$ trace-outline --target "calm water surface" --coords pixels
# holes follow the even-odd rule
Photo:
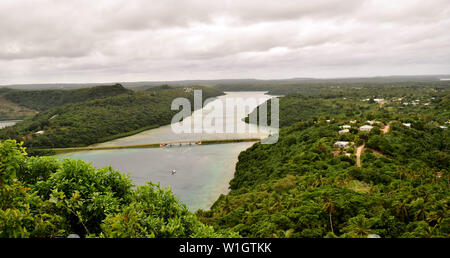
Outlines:
[[[0,129],[10,126],[12,126],[17,123],[23,120],[6,120],[4,121],[0,121]]]
[[[130,175],[135,185],[141,185],[148,181],[157,182],[166,187],[170,187],[175,195],[192,210],[203,209],[208,209],[219,196],[228,192],[229,181],[233,178],[236,163],[240,152],[250,147],[253,143],[246,142],[244,143],[235,143],[211,145],[200,145],[192,146],[139,149],[101,150],[76,152],[58,155],[61,159],[69,157],[90,162],[97,167],[102,167],[110,165],[115,169]],[[248,132],[256,125],[248,125],[241,120],[258,105],[272,97],[261,92],[227,92],[226,95],[218,97],[215,103],[210,103],[201,110],[196,111],[207,115],[210,105],[215,105],[219,101],[224,101],[228,98],[256,98],[258,101],[244,112],[237,114],[236,119],[225,119],[224,126],[246,126],[248,133],[197,133],[175,134],[169,125],[150,130],[131,136],[96,145],[103,146],[141,144],[179,140],[255,138],[265,137],[271,131],[269,127],[260,128],[259,132],[253,133]],[[221,123],[221,118],[229,117],[229,113],[217,114],[217,123]],[[176,174],[171,174],[171,170],[176,170]],[[184,122],[190,122],[188,117]]]

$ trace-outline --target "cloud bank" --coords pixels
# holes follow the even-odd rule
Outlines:
[[[81,0],[68,1],[48,0],[1,0],[0,8],[0,84],[62,82],[99,82],[197,79],[242,78],[340,77],[403,74],[435,74],[450,73],[450,2],[446,0],[419,1],[415,0],[379,1],[362,0],[268,1],[248,0],[244,1],[172,0],[149,1],[143,0],[99,0],[95,1]]]

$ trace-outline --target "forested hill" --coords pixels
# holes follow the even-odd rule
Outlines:
[[[6,99],[23,106],[31,109],[40,111],[47,110],[51,108],[67,104],[82,102],[90,100],[109,97],[131,92],[131,90],[125,88],[119,84],[114,85],[104,86],[99,86],[88,88],[69,90],[18,90],[8,89],[7,93],[3,95]]]
[[[325,99],[319,97],[289,96],[280,100],[281,124],[285,125],[276,144],[268,145],[256,144],[240,154],[234,177],[230,184],[231,191],[218,199],[208,212],[200,210],[197,214],[202,222],[212,225],[217,229],[232,228],[245,237],[366,237],[371,234],[376,234],[384,238],[413,237],[450,237],[450,212],[448,208],[450,200],[450,133],[448,129],[450,104],[448,91],[437,92],[433,91],[418,92],[408,91],[404,97],[391,97],[383,104],[359,98],[329,97]],[[374,127],[369,132],[359,131],[361,126],[370,124]],[[348,142],[348,147],[336,146],[337,141]],[[314,104],[315,112],[305,108],[307,103]],[[339,133],[344,125],[348,126],[348,131]]]
[[[305,96],[334,95],[345,94],[345,96],[366,94],[369,95],[377,95],[381,91],[386,94],[391,95],[408,94],[408,90],[414,91],[430,89],[429,90],[446,88],[450,87],[450,81],[426,80],[421,81],[411,78],[411,81],[399,80],[401,81],[377,80],[344,80],[290,80],[268,81],[261,81],[257,82],[253,81],[222,84],[214,85],[214,88],[224,91],[267,91],[273,95],[279,95],[300,94]]]
[[[330,86],[319,89],[310,90],[310,93],[305,92],[288,95],[280,98],[280,126],[284,127],[300,121],[304,121],[311,118],[316,119],[320,118],[325,119],[347,119],[351,120],[365,116],[370,120],[376,117],[383,120],[387,119],[394,114],[399,114],[415,116],[428,114],[427,119],[433,118],[441,124],[445,123],[450,117],[450,108],[449,104],[450,94],[450,82],[444,82],[442,83],[412,83],[400,85],[396,84],[363,85],[355,86],[348,85],[345,87]],[[270,101],[268,101],[268,119],[270,122]],[[381,105],[376,102],[375,99],[382,100],[383,104]],[[258,112],[257,108],[252,112]]]
[[[25,142],[25,146],[33,148],[70,147],[79,146],[85,146],[137,133],[141,131],[170,123],[173,116],[177,111],[171,111],[171,103],[174,98],[183,97],[193,100],[193,91],[182,88],[174,88],[166,86],[144,91],[126,91],[122,94],[54,107],[44,111],[11,127],[0,130],[0,139],[15,139]],[[220,95],[224,93],[214,89],[198,86],[190,89],[202,89],[204,99]]]

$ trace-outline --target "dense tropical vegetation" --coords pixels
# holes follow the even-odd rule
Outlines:
[[[79,160],[66,159],[61,161],[54,157],[28,157],[24,148],[11,139],[0,143],[0,237],[66,237],[71,234],[76,234],[82,237],[220,237],[238,236],[234,233],[224,232],[215,232],[212,227],[203,225],[190,211],[173,196],[170,190],[161,188],[157,185],[150,182],[146,185],[133,188],[130,179],[126,176],[108,166],[98,170],[91,165]]]
[[[167,86],[156,87],[143,91],[134,91],[128,90],[119,85],[106,87],[98,87],[90,89],[83,89],[66,91],[62,90],[58,91],[54,90],[41,92],[37,91],[14,93],[15,98],[10,97],[19,103],[27,103],[28,106],[42,110],[39,114],[13,126],[0,130],[0,139],[15,139],[19,141],[24,141],[24,145],[30,148],[47,148],[84,146],[110,140],[153,128],[170,123],[173,116],[177,111],[171,110],[171,101],[178,97],[184,97],[193,100],[193,90],[188,91],[183,88],[174,88]],[[204,99],[223,94],[220,91],[203,87],[192,87],[192,89],[202,89]],[[72,101],[65,101],[73,95]],[[84,95],[87,101],[81,101]],[[39,96],[35,100],[33,96]]]
[[[126,89],[120,84],[109,86],[99,86],[88,88],[69,90],[26,90],[4,89],[5,92],[4,97],[13,102],[31,109],[41,111],[71,103],[75,103],[82,102],[94,99],[105,98],[126,93],[132,91]]]
[[[135,92],[116,87],[117,95],[96,97],[85,101],[69,103],[54,101],[47,108],[37,101],[28,107],[40,110],[39,114],[15,126],[0,130],[0,138],[4,139],[0,144],[0,237],[64,237],[73,233],[86,237],[364,237],[374,233],[384,238],[415,237],[450,237],[450,142],[450,132],[447,128],[450,123],[450,82],[385,82],[367,83],[342,81],[335,83],[293,83],[285,85],[219,85],[214,88],[203,87],[203,98],[220,95],[222,90],[266,90],[287,96],[280,97],[280,137],[278,143],[270,145],[256,144],[240,154],[234,177],[230,183],[230,192],[220,197],[208,211],[200,210],[194,215],[167,190],[151,183],[133,189],[128,177],[109,167],[97,169],[83,162],[69,159],[61,161],[53,157],[31,157],[23,147],[52,147],[81,146],[130,134],[163,123],[169,123],[174,111],[170,111],[170,103],[174,97],[182,96],[192,98],[192,92],[185,89],[163,86]],[[372,125],[371,131],[360,131],[362,125]],[[337,141],[348,142],[348,147],[336,146]],[[9,138],[26,142],[22,146]],[[349,130],[342,133],[343,125]]]
[[[283,127],[278,143],[271,145],[256,144],[240,154],[234,178],[230,183],[231,192],[219,198],[210,210],[196,212],[202,222],[213,225],[217,229],[232,228],[245,237],[365,237],[372,233],[385,237],[450,237],[450,213],[448,207],[450,199],[450,153],[449,132],[446,128],[450,114],[449,87],[427,89],[419,88],[413,90],[397,89],[393,92],[380,88],[376,95],[362,94],[333,95],[329,93],[312,96],[294,94],[280,99],[280,123]],[[377,121],[370,133],[357,130],[369,120]],[[353,144],[348,148],[334,147],[335,141],[346,141]],[[357,166],[356,147],[365,146],[360,157],[362,166]],[[378,105],[373,99],[378,96],[390,100]],[[343,125],[350,125],[349,132],[340,134]]]
[[[434,78],[424,77],[420,78],[410,77],[373,77],[375,78],[335,79],[302,79],[280,80],[268,80],[266,81],[252,80],[237,82],[217,83],[210,86],[223,91],[267,91],[273,95],[282,95],[301,94],[307,96],[313,96],[322,94],[331,95],[370,95],[375,96],[380,94],[380,93],[393,96],[406,94],[409,95],[413,92],[424,91],[448,87],[450,83],[449,81],[440,81],[438,77]]]

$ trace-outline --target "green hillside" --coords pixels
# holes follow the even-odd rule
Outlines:
[[[131,92],[131,90],[126,89],[120,84],[109,86],[98,86],[90,88],[77,89],[73,90],[10,90],[3,96],[7,99],[15,103],[31,109],[40,111],[47,110],[51,108],[68,104],[82,102],[89,100],[109,97]]]
[[[377,234],[384,238],[413,237],[450,237],[450,213],[448,207],[450,199],[450,132],[442,127],[449,118],[450,105],[448,88],[441,92],[405,92],[408,97],[400,101],[390,97],[385,104],[378,104],[372,101],[364,101],[360,98],[322,97],[288,96],[280,99],[281,124],[285,126],[281,131],[279,141],[272,145],[256,144],[240,154],[234,177],[230,183],[231,192],[219,198],[210,210],[196,212],[202,222],[212,225],[217,229],[233,229],[245,237],[366,237],[370,234]],[[358,131],[359,126],[366,125],[368,120],[377,121],[370,132]],[[337,141],[349,141],[348,149],[334,146]],[[342,125],[350,125],[349,132],[339,134]],[[418,104],[411,105],[411,100],[419,100]],[[358,149],[362,150],[359,159],[358,167]]]
[[[166,86],[144,91],[137,92],[126,90],[123,94],[95,99],[71,104],[67,104],[45,110],[35,116],[13,126],[0,130],[0,139],[15,139],[25,142],[25,146],[32,148],[78,147],[106,141],[170,123],[173,116],[177,112],[170,109],[172,100],[178,97],[185,97],[193,101],[193,91],[186,92],[183,88],[174,88]],[[202,90],[204,99],[224,94],[217,90],[204,87],[193,87]],[[98,88],[91,92],[97,92]]]

